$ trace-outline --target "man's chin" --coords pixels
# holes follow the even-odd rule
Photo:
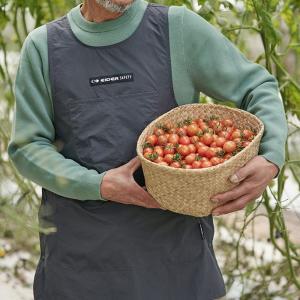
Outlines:
[[[111,12],[117,12],[122,13],[129,9],[136,0],[132,0],[130,3],[124,4],[113,2],[111,1],[113,0],[96,0],[96,2],[107,10]]]

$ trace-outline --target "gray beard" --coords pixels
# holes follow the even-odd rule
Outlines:
[[[115,12],[122,13],[128,9],[134,2],[135,0],[131,3],[126,5],[118,4],[113,3],[111,0],[96,0],[96,3],[100,5],[106,9],[107,10],[111,12]]]

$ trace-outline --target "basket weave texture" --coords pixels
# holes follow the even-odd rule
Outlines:
[[[177,107],[160,116],[149,124],[143,131],[139,137],[136,150],[142,165],[147,190],[162,207],[169,210],[177,213],[199,217],[210,215],[213,208],[217,206],[210,199],[213,195],[230,190],[236,185],[230,182],[228,178],[235,173],[236,170],[243,166],[251,159],[258,154],[260,141],[263,134],[264,128],[264,123],[254,115],[246,111],[217,104],[185,104]],[[175,124],[188,118],[208,118],[213,115],[216,115],[222,119],[229,118],[233,120],[235,126],[242,129],[255,129],[257,134],[248,146],[226,161],[218,165],[207,168],[199,169],[178,169],[167,166],[159,165],[144,158],[143,153],[143,145],[148,135],[152,134],[156,125],[168,122]]]

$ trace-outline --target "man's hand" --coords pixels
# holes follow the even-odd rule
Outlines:
[[[243,209],[247,203],[252,201],[256,199],[262,195],[267,186],[276,175],[279,171],[278,166],[272,163],[267,160],[262,156],[256,156],[247,163],[247,164],[238,170],[229,180],[235,183],[240,183],[229,191],[221,194],[214,195],[211,199],[212,202],[218,203],[218,207],[213,210],[212,213],[214,215],[218,215],[225,214],[239,210]],[[214,198],[218,201],[213,201]]]
[[[109,200],[125,204],[130,204],[137,205],[149,208],[162,208],[150,194],[143,188],[134,180],[133,174],[141,164],[137,155],[136,157],[131,160],[127,163],[117,168],[112,169],[108,170],[104,176],[100,187],[100,191],[103,198]]]

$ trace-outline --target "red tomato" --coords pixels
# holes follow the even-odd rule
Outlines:
[[[201,137],[200,141],[204,143],[205,145],[209,145],[213,142],[213,138],[211,134],[210,133],[206,133]]]
[[[218,124],[218,120],[214,119],[210,120],[208,123],[209,127],[213,127],[212,128],[217,124]]]
[[[232,142],[235,142],[237,144],[241,142],[241,138],[236,138],[232,140],[234,141]]]
[[[173,162],[173,154],[166,154],[164,157],[164,161],[169,164]]]
[[[177,128],[177,134],[180,136],[186,136],[187,133],[185,129],[181,127],[179,128]]]
[[[156,163],[164,162],[164,158],[162,156],[158,156],[157,159],[154,160],[155,164]]]
[[[153,148],[147,147],[143,149],[143,154],[148,153],[153,153]]]
[[[216,147],[217,146],[215,141],[213,141],[210,145],[210,147]]]
[[[173,144],[171,143],[167,143],[166,146],[165,146],[163,151],[165,155],[168,154],[174,154],[175,152],[175,148]]]
[[[215,148],[211,147],[205,152],[205,157],[209,158],[209,159],[215,156],[216,156],[216,152]]]
[[[242,143],[242,147],[244,147],[244,148],[248,146],[251,142],[249,141],[243,141]]]
[[[177,132],[176,128],[172,128],[170,129],[169,129],[168,133],[172,134],[177,133]]]
[[[195,145],[197,149],[200,147],[205,146],[206,146],[206,145],[199,141],[200,142],[196,142]]]
[[[157,136],[159,136],[165,134],[164,130],[160,128],[155,128],[154,130],[154,134]]]
[[[226,142],[225,142],[223,146],[223,150],[228,153],[232,153],[236,148],[236,143],[232,141],[228,141]]]
[[[241,131],[239,129],[235,129],[232,133],[232,134],[231,136],[232,140],[236,138],[241,138]]]
[[[197,151],[197,149],[195,145],[194,144],[189,144],[188,146],[191,154],[192,153],[196,153]]]
[[[200,156],[205,156],[206,152],[209,148],[208,146],[201,146],[197,149],[199,150],[197,151]]]
[[[226,155],[225,153],[224,160],[227,160],[231,158],[232,156],[232,154],[231,153],[227,153]]]
[[[201,164],[201,168],[205,168],[213,166],[211,165],[213,164],[209,161],[203,161]]]
[[[191,143],[195,144],[196,143],[199,141],[199,137],[195,135],[195,136],[190,137],[190,139]]]
[[[208,124],[203,123],[199,125],[201,126],[198,127],[200,127],[202,131],[206,131],[210,128],[206,125]]]
[[[190,138],[187,136],[180,136],[179,140],[179,144],[186,145],[190,144]]]
[[[191,164],[195,161],[196,155],[195,153],[191,153],[185,157],[185,161],[187,164]]]
[[[192,136],[196,134],[196,133],[199,129],[197,125],[198,124],[192,124],[188,126],[187,129],[187,135],[191,137]]]
[[[158,138],[158,145],[163,146],[165,146],[168,142],[168,136],[167,138],[166,134],[162,135],[161,134]]]
[[[218,136],[221,137],[226,138],[224,139],[229,140],[231,137],[231,133],[230,133],[226,131],[222,131],[218,133]]]
[[[201,168],[201,164],[203,164],[199,161],[195,160],[192,164],[192,168],[195,169]]]
[[[233,121],[230,119],[225,119],[221,121],[222,123],[225,127],[229,127],[233,126]]]
[[[213,140],[214,142],[218,140],[217,139],[220,137],[216,134],[213,134]]]
[[[249,130],[245,129],[246,130],[243,130],[242,134],[244,138],[248,140],[252,140],[254,135],[253,136],[253,132]]]
[[[171,163],[170,166],[176,168],[181,168],[181,164],[177,161],[175,161]]]
[[[218,137],[216,141],[216,146],[219,147],[223,147],[223,146],[226,141],[227,140],[223,137]]]
[[[164,155],[164,151],[162,147],[160,146],[156,146],[155,145],[154,150],[153,152],[158,154],[159,156],[163,156]]]
[[[204,161],[208,161],[210,160],[206,157],[201,157],[200,161],[202,162]]]
[[[213,165],[217,165],[221,163],[221,158],[217,157],[212,157],[210,160],[210,161],[212,164]]]
[[[168,138],[168,142],[173,144],[177,144],[179,140],[179,135],[175,133],[172,133]]]
[[[180,155],[184,156],[188,156],[186,155],[190,154],[190,151],[188,146],[186,145],[179,145],[178,149],[177,147],[177,151]]]
[[[146,143],[148,143],[152,145],[153,146],[155,146],[157,143],[158,139],[156,135],[151,135],[146,138]]]
[[[192,169],[192,165],[188,164],[185,164],[185,166],[184,164],[182,168],[187,169]]]

